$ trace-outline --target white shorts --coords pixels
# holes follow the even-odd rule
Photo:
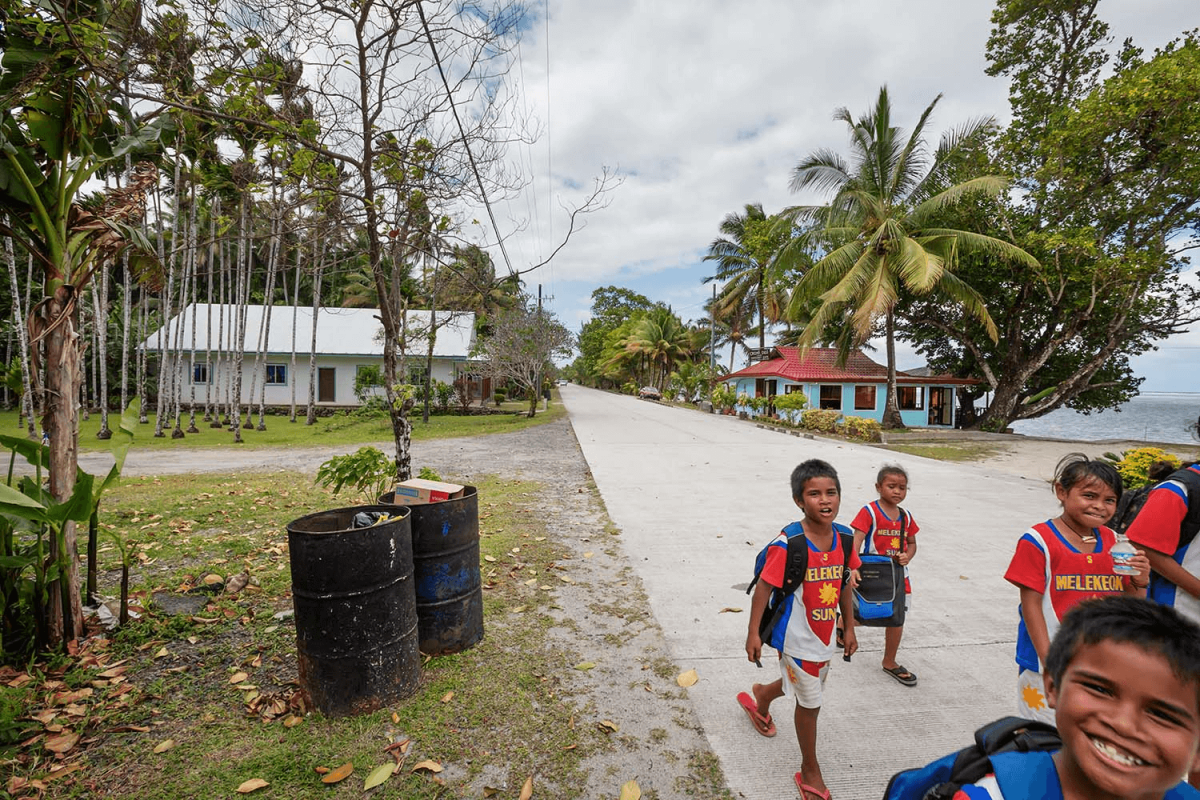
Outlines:
[[[1044,722],[1051,725],[1056,725],[1055,713],[1054,709],[1049,707],[1045,693],[1043,674],[1020,667],[1017,685],[1017,715],[1023,718]]]
[[[784,654],[780,658],[783,690],[786,696],[794,698],[799,706],[810,709],[822,707],[823,702],[823,686],[829,672],[830,661],[818,662],[806,661]]]

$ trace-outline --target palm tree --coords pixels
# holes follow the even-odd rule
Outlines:
[[[719,228],[723,236],[713,241],[704,260],[717,262],[717,270],[713,276],[705,278],[704,282],[716,280],[724,283],[717,301],[718,316],[743,305],[751,305],[758,318],[759,347],[764,348],[767,325],[781,320],[788,297],[785,284],[780,281],[775,257],[789,236],[788,227],[778,225],[775,219],[767,216],[760,203],[746,204],[744,214],[732,213],[726,216]]]
[[[908,138],[893,124],[887,86],[881,88],[875,107],[856,121],[845,107],[834,115],[850,129],[852,167],[831,150],[818,150],[796,165],[789,187],[794,193],[809,188],[834,191],[834,198],[825,206],[800,206],[787,209],[779,216],[790,221],[817,224],[798,239],[800,244],[821,246],[825,254],[797,283],[786,312],[795,321],[812,312],[798,343],[806,348],[828,336],[826,328],[847,320],[855,347],[865,343],[882,317],[886,344],[888,383],[883,425],[888,428],[903,427],[896,399],[895,328],[894,310],[902,289],[921,296],[936,291],[982,322],[994,341],[998,334],[981,295],[953,274],[960,254],[980,252],[1036,266],[1036,259],[1012,244],[974,232],[939,227],[939,216],[944,210],[971,195],[997,196],[1007,188],[1007,180],[999,176],[979,176],[948,187],[944,179],[954,155],[975,142],[994,124],[990,118],[975,120],[943,135],[935,153],[927,153],[921,136],[941,94],[926,108]]]
[[[691,340],[688,329],[669,308],[660,307],[654,309],[635,323],[633,331],[626,341],[625,348],[628,353],[642,356],[652,367],[651,380],[660,390],[665,388],[665,383],[675,363],[688,357],[691,353]]]

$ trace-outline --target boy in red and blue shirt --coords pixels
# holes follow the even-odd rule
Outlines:
[[[843,652],[847,658],[857,650],[850,596],[842,586],[855,583],[852,573],[861,563],[851,547],[842,547],[841,537],[851,537],[850,530],[833,522],[840,507],[840,482],[832,465],[814,458],[798,465],[791,475],[792,498],[804,513],[804,521],[787,526],[770,545],[752,601],[746,650],[749,661],[760,662],[764,643],[759,634],[760,622],[772,591],[783,586],[790,537],[803,531],[803,540],[791,539],[793,547],[801,541],[808,547],[807,568],[800,587],[788,598],[767,644],[779,651],[781,678],[769,684],[752,686],[752,695],[742,692],[737,699],[761,735],[774,736],[775,729],[768,710],[773,701],[785,695],[795,698],[794,722],[802,758],[801,770],[793,776],[804,800],[828,800],[829,794],[816,756],[816,724],[823,698],[823,687],[835,647],[835,627],[839,605],[845,622]]]

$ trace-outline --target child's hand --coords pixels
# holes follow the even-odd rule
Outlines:
[[[847,585],[852,589],[856,589],[861,580],[861,575],[858,569],[851,569],[847,581]]]
[[[1150,563],[1148,558],[1143,551],[1138,550],[1135,556],[1130,560],[1130,564],[1137,570],[1137,574],[1131,577],[1131,581],[1136,589],[1143,589],[1148,585],[1150,573]]]
[[[753,663],[761,661],[762,647],[762,641],[756,630],[748,633],[746,644],[746,650],[749,661]]]
[[[843,636],[844,646],[843,651],[843,655],[848,658],[857,652],[858,648],[857,636],[853,626],[847,626]]]
[[[902,552],[898,555],[896,559],[899,564],[903,566],[907,566],[911,559],[911,553],[907,550]]]

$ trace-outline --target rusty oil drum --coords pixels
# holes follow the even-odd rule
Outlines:
[[[480,566],[478,498],[476,487],[465,485],[462,497],[432,503],[403,506],[411,511],[412,540],[420,650],[427,655],[442,655],[460,652],[478,643],[483,637],[483,608]],[[394,493],[390,492],[379,497],[380,503],[389,504],[394,498]]]
[[[414,693],[419,686],[420,664],[411,542],[410,516],[400,507],[390,505],[343,508],[310,514],[287,524],[297,640],[299,683],[315,707],[327,716],[344,716],[369,712]],[[371,527],[351,528],[353,516],[361,512],[384,511],[397,517]]]

